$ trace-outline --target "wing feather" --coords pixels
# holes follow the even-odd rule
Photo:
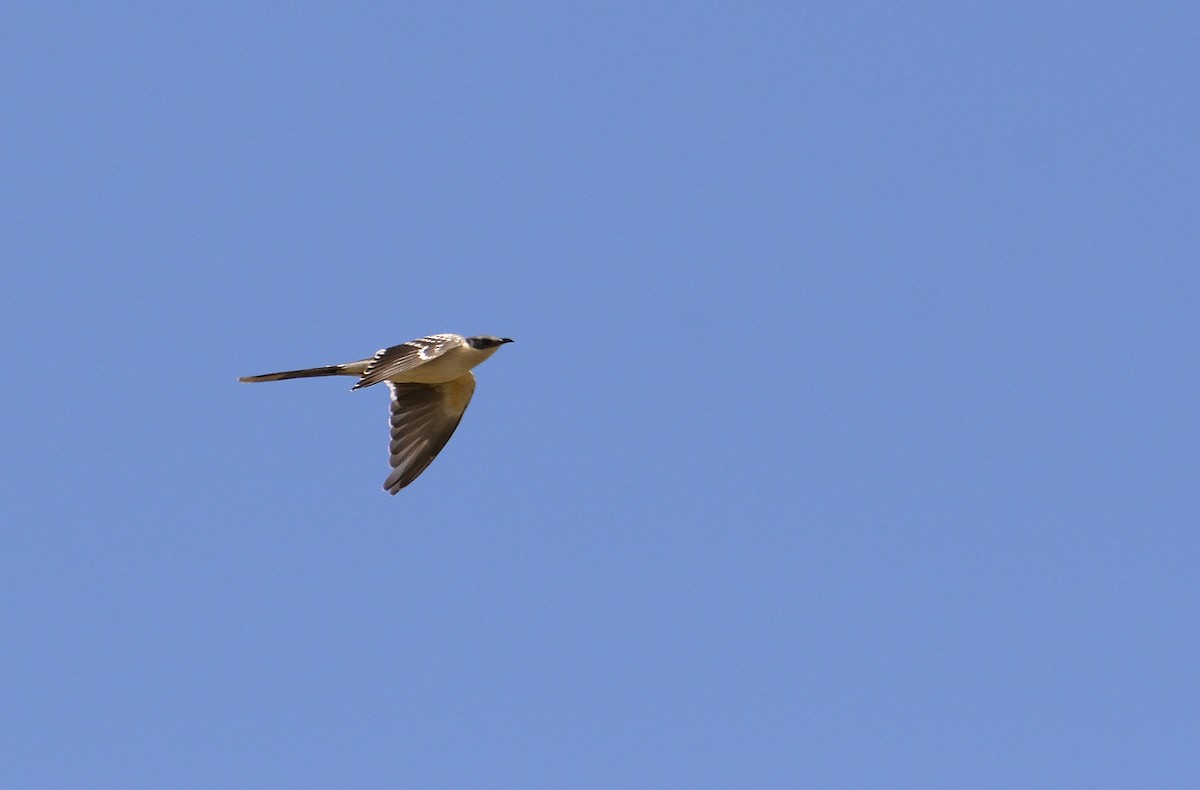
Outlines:
[[[393,495],[416,479],[438,455],[456,429],[475,389],[475,377],[468,371],[462,376],[444,384],[430,385],[387,382],[391,392],[389,460],[392,471],[384,483],[384,490]]]
[[[424,337],[395,346],[379,350],[370,361],[353,389],[359,389],[379,383],[437,357],[449,350],[462,344],[464,337],[456,334],[438,334]]]

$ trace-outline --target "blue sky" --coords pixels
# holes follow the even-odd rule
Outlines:
[[[1200,781],[1197,583],[1200,515],[1196,353],[1200,291],[1200,12],[1173,4],[509,4],[93,4],[9,6],[0,27],[3,407],[0,783],[7,787],[1193,787]],[[515,337],[478,371],[479,388],[458,433],[429,471],[396,498],[385,495],[387,395],[340,378],[240,386],[237,375],[350,360],[434,331]]]

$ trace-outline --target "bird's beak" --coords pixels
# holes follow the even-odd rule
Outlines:
[[[514,342],[513,339],[509,338],[501,338],[500,340],[502,344],[505,343],[509,343]]]

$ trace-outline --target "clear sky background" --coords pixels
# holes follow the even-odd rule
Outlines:
[[[557,3],[9,4],[0,18],[0,320],[3,324],[0,783],[3,787],[1196,787],[1200,780],[1199,452],[1200,10],[1189,4]],[[479,370],[476,398],[446,451],[410,489],[386,496],[387,392],[336,378],[244,386],[237,375],[346,361],[434,331],[515,337]]]

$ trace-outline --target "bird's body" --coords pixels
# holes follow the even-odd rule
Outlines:
[[[510,339],[487,336],[466,337],[454,334],[437,334],[383,349],[370,358],[342,364],[243,377],[241,382],[260,382],[339,375],[359,377],[353,389],[359,389],[383,382],[387,383],[392,395],[390,461],[393,470],[383,487],[393,495],[414,480],[433,460],[454,432],[473,394],[476,380],[470,370],[485,360]]]

